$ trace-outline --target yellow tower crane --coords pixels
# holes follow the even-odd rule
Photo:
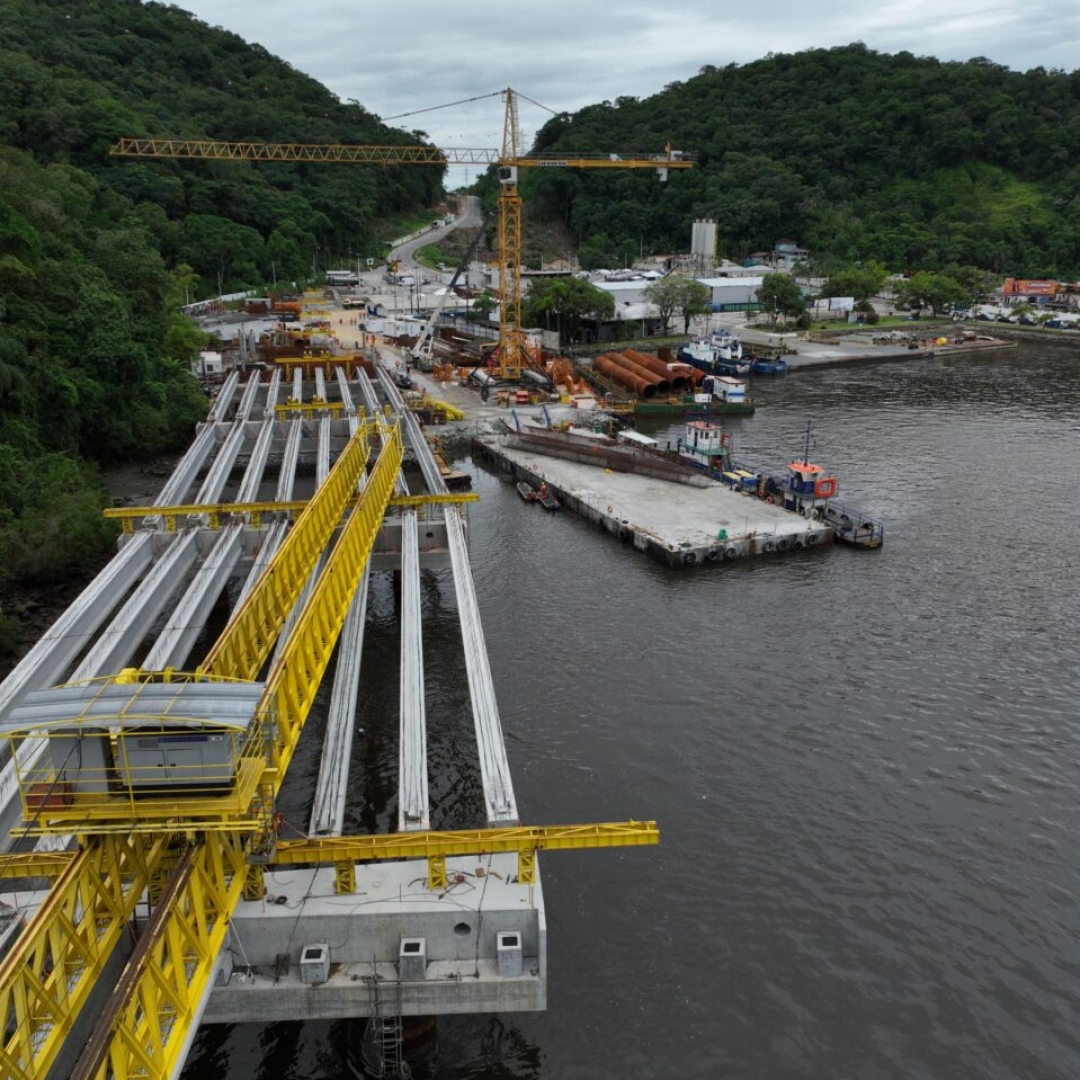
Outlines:
[[[302,162],[346,162],[389,166],[408,165],[496,165],[500,186],[498,232],[500,321],[499,374],[502,379],[517,380],[526,361],[521,322],[521,201],[517,186],[518,168],[655,169],[664,181],[669,171],[694,167],[694,155],[667,147],[661,154],[639,156],[608,153],[519,155],[517,95],[509,87],[503,93],[506,105],[501,149],[444,149],[427,146],[392,146],[336,144],[265,143],[145,138],[123,138],[110,148],[110,154],[129,157]]]

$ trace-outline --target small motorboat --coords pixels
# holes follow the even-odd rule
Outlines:
[[[537,501],[538,495],[536,490],[528,483],[524,481],[519,481],[516,486],[519,494],[523,500],[530,503]]]
[[[754,356],[751,361],[751,373],[755,375],[776,375],[785,374],[788,370],[788,363],[782,357],[760,357]]]
[[[873,549],[882,547],[884,529],[883,524],[858,510],[834,503],[830,503],[819,508],[818,515],[821,521],[833,527],[835,541],[857,547]]]
[[[541,485],[536,497],[537,501],[541,504],[546,511],[552,512],[560,510],[560,504],[557,500],[551,493],[545,483]]]

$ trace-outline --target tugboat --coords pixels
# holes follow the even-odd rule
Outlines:
[[[678,456],[695,468],[705,472],[715,479],[719,479],[732,470],[732,437],[724,432],[721,424],[708,420],[693,420],[687,422],[684,435],[678,440],[677,449]]]
[[[750,360],[744,358],[741,342],[729,335],[719,336],[715,335],[709,339],[690,342],[678,349],[677,359],[711,375],[745,376],[751,373],[752,366]]]
[[[820,521],[832,527],[835,541],[872,550],[883,545],[884,524],[860,510],[834,502],[839,487],[836,477],[825,473],[824,468],[809,461],[810,426],[808,422],[803,460],[789,462],[783,486],[777,493],[782,500],[784,507]],[[779,478],[768,478],[764,480],[765,497],[771,499]]]
[[[751,375],[778,375],[787,373],[789,366],[786,360],[780,357],[754,356],[751,360]]]

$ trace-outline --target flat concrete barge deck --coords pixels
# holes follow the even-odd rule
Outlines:
[[[494,470],[505,472],[538,487],[543,482],[565,508],[592,522],[609,534],[672,567],[684,567],[745,557],[811,550],[832,542],[833,531],[826,525],[712,481],[700,488],[625,472],[610,471],[507,446],[498,434],[483,434],[472,438],[473,460]]]

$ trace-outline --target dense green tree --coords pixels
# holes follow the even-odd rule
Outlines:
[[[599,320],[609,319],[614,315],[615,305],[612,296],[607,292],[597,288],[587,281],[576,277],[562,277],[544,280],[533,285],[523,303],[523,319],[527,325],[541,326],[559,331],[560,340],[573,340],[579,337],[581,322],[586,319]]]
[[[893,292],[899,306],[912,309],[918,316],[924,307],[929,307],[935,315],[950,305],[962,305],[970,299],[969,293],[959,282],[945,274],[936,274],[928,272],[920,272],[895,284]]]
[[[271,233],[266,245],[266,255],[271,264],[271,280],[275,283],[303,280],[307,271],[307,261],[303,252],[315,246],[309,234],[305,234],[292,220],[285,220]]]
[[[830,274],[820,293],[821,297],[852,297],[856,301],[867,301],[879,292],[888,275],[887,269],[882,264],[873,262],[865,266],[857,267],[852,266],[836,268]]]
[[[756,291],[756,298],[765,311],[771,315],[774,325],[779,314],[788,317],[798,317],[805,311],[806,303],[802,291],[792,277],[781,273],[773,273],[764,275],[762,284]]]
[[[966,299],[976,303],[994,292],[1001,285],[1000,277],[988,271],[972,266],[960,266],[951,263],[943,269],[942,273],[959,283],[966,292]]]
[[[94,178],[121,198],[115,205],[117,215],[152,204],[162,212],[153,229],[166,268],[182,260],[200,270],[202,297],[221,286],[233,289],[259,286],[274,275],[279,259],[288,265],[284,278],[301,277],[317,252],[352,250],[371,257],[379,253],[375,221],[398,211],[428,205],[440,198],[443,170],[435,166],[393,170],[370,166],[329,166],[124,160],[107,156],[109,148],[122,134],[391,145],[416,141],[415,137],[381,124],[357,102],[342,102],[316,81],[233,34],[207,26],[177,6],[131,0],[0,0],[0,142],[26,151],[43,163],[64,163],[76,177]],[[207,254],[202,245],[210,226],[192,229],[168,228],[192,214],[219,219],[218,232],[243,227],[257,232],[261,245],[234,233],[229,251]]]
[[[674,275],[670,275],[654,282],[643,290],[643,296],[657,307],[665,332],[674,313],[678,312],[683,319],[683,334],[688,333],[690,321],[693,317],[705,314],[709,311],[710,293],[708,287],[696,280]]]
[[[471,310],[478,313],[485,319],[489,317],[491,313],[498,305],[497,297],[489,290],[485,289],[471,303]]]

